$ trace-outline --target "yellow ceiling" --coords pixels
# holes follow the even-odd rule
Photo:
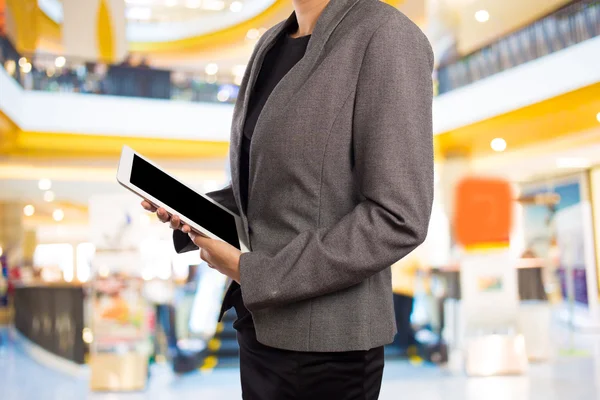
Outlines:
[[[440,134],[435,137],[436,152],[439,158],[450,152],[466,152],[475,157],[479,157],[494,154],[489,143],[495,138],[505,138],[508,150],[521,148],[567,136],[581,134],[599,126],[596,116],[600,109],[600,82],[587,87],[570,92],[545,101],[463,127]]]
[[[600,82],[581,89],[514,111],[437,135],[434,139],[437,159],[443,158],[445,154],[455,151],[467,152],[474,157],[483,157],[494,153],[490,146],[491,140],[498,137],[504,138],[507,142],[508,150],[519,149],[564,137],[581,137],[581,140],[572,141],[573,145],[581,145],[599,138],[582,134],[600,126],[595,117],[600,110]],[[106,158],[117,157],[123,144],[128,144],[149,157],[158,158],[200,159],[205,158],[226,158],[229,144],[225,142],[215,142],[188,140],[141,138],[81,134],[30,132],[21,131],[8,117],[0,112],[0,155],[52,159],[75,158]]]
[[[246,35],[250,29],[263,27],[267,28],[272,26],[288,17],[293,10],[291,0],[277,0],[268,9],[255,17],[234,26],[204,35],[179,40],[163,42],[130,42],[130,52],[152,57],[170,58],[174,61],[192,55],[197,58],[205,56],[211,59],[218,59],[218,52],[224,49],[238,48],[246,42]],[[39,34],[39,44],[46,51],[61,53],[61,27],[37,8],[37,27]],[[392,6],[399,7],[405,3],[412,3],[416,1],[396,0],[382,0]],[[409,10],[416,9],[413,4]],[[418,13],[419,19],[422,14]]]

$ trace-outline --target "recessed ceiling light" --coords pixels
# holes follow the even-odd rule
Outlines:
[[[493,150],[497,152],[502,152],[506,149],[507,145],[506,141],[502,138],[496,138],[491,141],[490,145]]]
[[[259,30],[257,29],[250,29],[247,34],[247,39],[251,40],[255,40],[259,38],[260,34]]]
[[[54,210],[52,215],[54,220],[57,222],[59,222],[63,220],[64,218],[64,214],[63,210],[59,209],[55,209],[57,210]]]
[[[235,76],[243,76],[245,73],[247,66],[245,65],[239,64],[241,65],[237,65],[232,68],[232,74]]]
[[[53,192],[49,190],[45,192],[44,193],[43,197],[45,202],[50,202],[54,201],[55,197],[54,192]]]
[[[25,65],[21,67],[21,70],[26,74],[28,74],[32,69],[32,64],[30,63],[26,63]]]
[[[35,209],[33,205],[29,204],[25,206],[23,210],[25,216],[31,216],[35,213]]]
[[[49,179],[43,178],[45,179],[40,179],[39,183],[38,181],[38,186],[40,190],[44,190],[45,191],[50,189],[52,184],[52,183]]]
[[[225,89],[223,89],[218,92],[217,99],[221,102],[225,102],[229,100],[231,95],[229,90]]]
[[[209,64],[208,64],[205,69],[206,74],[211,75],[216,75],[218,72],[219,68],[217,64],[213,63]]]
[[[235,12],[241,12],[243,8],[243,3],[240,1],[235,1],[230,4],[230,11]]]
[[[61,56],[60,56],[55,59],[55,65],[57,68],[61,68],[65,66],[66,62],[66,61],[65,57]]]
[[[482,23],[486,22],[490,19],[490,15],[488,11],[486,10],[480,10],[475,13],[475,18],[478,22]]]

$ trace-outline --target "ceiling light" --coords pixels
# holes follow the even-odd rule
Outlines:
[[[154,276],[153,272],[148,269],[144,269],[141,274],[143,280],[148,281],[152,280],[154,277]]]
[[[93,341],[93,334],[90,328],[84,328],[82,331],[82,340],[87,344],[91,344]]]
[[[247,69],[246,65],[237,65],[232,68],[232,74],[235,76],[243,76],[245,73],[246,67]]]
[[[28,205],[25,206],[23,210],[24,214],[24,215],[29,217],[33,215],[35,213],[35,209],[33,205],[28,204]]]
[[[26,74],[30,72],[31,72],[32,68],[32,64],[30,63],[26,63],[25,65],[21,67],[22,71]]]
[[[229,100],[231,95],[230,91],[226,89],[223,89],[219,91],[217,95],[217,99],[221,102],[225,102]]]
[[[166,0],[165,5],[168,7],[172,7],[176,6],[178,1],[176,0]]]
[[[494,151],[498,152],[502,152],[507,148],[507,144],[505,140],[502,138],[496,138],[491,141],[491,147]]]
[[[218,72],[219,68],[217,64],[211,63],[212,64],[208,64],[205,69],[206,74],[211,75],[216,75]]]
[[[201,7],[202,5],[202,0],[187,0],[185,4],[186,7],[192,9],[196,9]]]
[[[38,183],[38,185],[39,189],[45,191],[50,189],[52,184],[50,180],[45,178],[44,179],[40,179],[40,180]]]
[[[577,169],[585,169],[591,167],[591,162],[587,158],[579,157],[561,157],[556,159],[556,165],[558,168]]]
[[[223,0],[204,0],[203,3],[203,9],[213,11],[220,11],[224,9],[225,8],[225,4]]]
[[[20,67],[24,67],[27,63],[28,65],[28,61],[26,57],[21,57],[18,62],[18,63]]]
[[[600,122],[600,111],[596,116],[597,121]]]
[[[239,1],[235,1],[230,4],[230,11],[234,12],[238,12],[242,11],[243,7],[243,3]]]
[[[259,30],[257,29],[250,29],[245,37],[250,40],[255,40],[259,38],[260,34]]]
[[[43,197],[45,202],[50,202],[54,201],[55,197],[54,192],[53,192],[49,190],[45,192],[44,193]]]
[[[486,22],[490,19],[490,15],[488,11],[486,10],[480,10],[475,13],[475,18],[478,22],[482,23]]]
[[[16,70],[16,64],[14,60],[7,60],[4,65],[6,71],[9,75],[13,76]]]
[[[52,215],[54,220],[57,222],[59,222],[63,220],[64,218],[64,214],[63,210],[59,209],[55,209],[57,210],[54,210]]]
[[[61,56],[60,56],[55,59],[55,65],[57,68],[61,68],[65,66],[66,65],[66,61],[65,57]]]

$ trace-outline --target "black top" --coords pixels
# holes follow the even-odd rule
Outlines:
[[[242,206],[247,210],[249,183],[249,160],[250,146],[255,127],[261,112],[268,98],[273,90],[280,81],[304,55],[311,35],[295,38],[291,38],[288,33],[282,35],[264,57],[260,72],[251,93],[249,104],[243,131],[242,148],[240,163],[240,185]],[[237,284],[230,289],[228,295],[229,299],[225,299],[226,303],[235,307],[238,318],[235,324],[236,329],[246,326],[253,326],[252,316],[243,303],[242,294]]]

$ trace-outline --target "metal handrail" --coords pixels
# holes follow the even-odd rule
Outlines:
[[[77,93],[176,100],[202,102],[235,103],[239,89],[232,76],[208,76],[200,71],[180,70],[170,70],[120,64],[108,64],[88,61],[74,57],[64,57],[51,54],[20,54],[7,38],[0,36],[0,65],[26,90],[32,90],[54,92],[72,92]]]
[[[564,7],[511,34],[507,35],[484,47],[451,63],[439,67],[436,72],[436,76],[438,84],[438,94],[442,94],[467,85],[493,75],[566,48],[600,35],[600,0],[580,0],[575,1]]]

